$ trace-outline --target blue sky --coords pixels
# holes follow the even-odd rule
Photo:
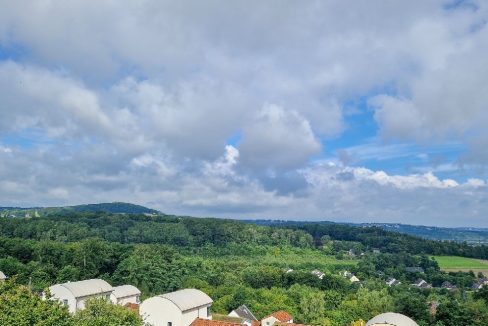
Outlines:
[[[362,222],[391,222],[453,226],[488,226],[488,133],[488,60],[488,6],[482,1],[417,1],[384,3],[330,0],[317,2],[273,1],[262,3],[211,1],[204,4],[187,1],[149,1],[125,4],[102,0],[95,5],[77,0],[64,3],[9,1],[1,3],[0,26],[0,206],[64,205],[126,200],[176,214],[241,218],[268,218]]]

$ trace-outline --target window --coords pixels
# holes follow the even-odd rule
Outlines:
[[[138,294],[136,297],[136,303],[138,303],[139,305],[140,301],[140,297]]]
[[[168,326],[172,326],[172,322],[168,322],[167,325]]]
[[[211,307],[207,307],[207,317],[210,317],[211,315]]]
[[[66,299],[63,300],[63,305],[66,306],[68,306],[68,300]]]

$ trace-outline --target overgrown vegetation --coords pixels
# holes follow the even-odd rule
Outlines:
[[[34,293],[56,283],[97,277],[105,279],[114,285],[133,284],[142,290],[145,297],[185,287],[196,287],[206,292],[214,299],[213,312],[225,314],[245,302],[259,318],[281,308],[295,315],[296,321],[316,325],[350,325],[352,321],[367,320],[380,312],[395,311],[411,316],[421,325],[488,325],[488,310],[485,296],[470,291],[469,287],[478,277],[472,273],[444,273],[427,254],[456,252],[482,256],[487,250],[483,246],[475,249],[463,244],[430,241],[372,228],[357,228],[348,226],[289,223],[269,226],[261,226],[233,221],[170,216],[125,215],[104,213],[70,213],[21,220],[0,218],[0,269],[10,276],[15,275],[18,284],[31,284]],[[422,278],[437,288],[447,281],[460,289],[454,292],[439,288],[420,290],[409,287],[418,278]],[[89,312],[71,322],[83,325],[85,318],[112,314],[111,308],[98,307],[94,303],[94,310],[101,313]],[[344,269],[353,272],[363,282],[358,285],[339,275]],[[403,284],[389,288],[384,282],[389,276],[398,279]],[[425,273],[407,272],[406,267],[422,267]],[[316,268],[326,275],[321,279],[310,273]],[[62,314],[57,306],[46,306],[47,310],[53,309],[53,315]],[[429,309],[432,304],[438,305],[436,315]],[[15,291],[27,291],[21,287]]]

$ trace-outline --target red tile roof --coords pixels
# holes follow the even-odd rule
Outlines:
[[[263,318],[264,319],[272,316],[279,320],[281,322],[287,322],[293,319],[293,317],[288,312],[281,310],[276,312],[275,312]]]
[[[242,326],[242,324],[224,321],[214,320],[209,320],[205,319],[197,318],[189,325],[192,326]]]

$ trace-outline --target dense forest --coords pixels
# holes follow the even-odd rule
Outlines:
[[[350,325],[353,321],[366,320],[377,314],[388,311],[396,311],[412,317],[421,325],[488,325],[487,291],[472,292],[469,286],[481,276],[470,273],[444,273],[429,255],[456,255],[487,259],[488,248],[481,246],[475,247],[460,243],[432,241],[370,227],[360,228],[346,225],[307,223],[277,223],[267,226],[229,220],[161,215],[119,214],[104,212],[83,212],[63,211],[36,218],[0,218],[0,269],[12,279],[1,287],[0,305],[19,300],[20,304],[8,306],[14,311],[27,301],[38,302],[36,294],[55,283],[101,277],[114,285],[133,284],[141,289],[145,297],[187,287],[200,288],[214,299],[213,312],[224,315],[241,304],[246,304],[259,318],[274,311],[283,309],[292,313],[297,321],[312,325]],[[82,316],[67,316],[63,310],[54,304],[35,303],[41,317],[49,311],[66,321],[65,325],[99,325],[91,322],[101,311],[131,320],[132,316],[95,302]],[[421,277],[434,286],[430,289],[417,289],[409,285]],[[362,281],[355,284],[339,274],[345,271],[353,273]],[[385,280],[391,277],[398,279],[402,284],[392,287],[386,285]],[[446,281],[458,287],[455,292],[440,287]],[[323,279],[312,274],[311,270],[319,270],[324,273]],[[423,272],[408,272],[407,267],[420,267]],[[140,321],[133,320],[127,325],[136,324]],[[58,325],[54,322],[42,325]]]

